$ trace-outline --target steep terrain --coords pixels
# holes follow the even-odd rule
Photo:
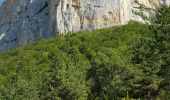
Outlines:
[[[31,43],[40,39],[46,38],[60,34],[75,32],[85,30],[97,29],[102,28],[110,27],[116,25],[125,24],[131,19],[139,21],[143,21],[140,17],[133,14],[132,10],[138,11],[137,10],[138,5],[134,3],[134,0],[6,0],[4,4],[0,8],[0,51]],[[169,4],[170,0],[137,0],[142,4],[150,8],[154,8],[162,4]]]
[[[134,22],[130,22],[128,25],[112,27],[113,28],[97,30],[89,32],[81,32],[69,35],[52,38],[48,40],[44,40],[34,44],[19,48],[6,52],[0,52],[0,99],[5,100],[131,100],[139,98],[142,100],[170,100],[170,77],[169,79],[170,69],[169,67],[170,63],[170,44],[170,36],[165,37],[162,42],[155,42],[153,34],[150,26],[141,24]]]
[[[133,43],[138,41],[141,35],[137,33],[149,27],[135,23],[124,26],[107,29],[98,30],[90,32],[83,32],[72,34],[74,35],[61,36],[44,41],[31,45],[13,50],[9,52],[0,53],[0,99],[4,100],[5,99],[9,100],[13,99],[18,100],[22,99],[31,100],[61,100],[86,100],[88,97],[94,100],[93,97],[101,96],[97,93],[103,92],[106,90],[112,90],[111,94],[115,98],[120,98],[126,97],[126,90],[123,89],[128,87],[130,83],[125,85],[126,81],[122,81],[129,75],[126,71],[133,75],[129,68],[131,68],[134,70],[129,63],[131,58],[128,52],[129,43]],[[109,83],[105,83],[99,84],[103,81],[104,83],[107,79],[106,76],[110,81]],[[106,75],[113,74],[112,78]],[[104,74],[106,69],[108,74]],[[93,90],[94,87],[97,90]],[[100,81],[97,79],[99,77]],[[133,26],[139,27],[137,28]],[[137,71],[138,73],[141,71]]]

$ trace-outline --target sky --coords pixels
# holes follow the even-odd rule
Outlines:
[[[3,1],[4,3],[4,0],[0,0],[0,5]]]

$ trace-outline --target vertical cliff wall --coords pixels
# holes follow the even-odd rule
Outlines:
[[[138,9],[134,8],[139,5],[134,3],[134,0],[6,0],[5,3],[0,6],[0,50],[5,50],[37,41],[43,38],[46,38],[60,34],[75,32],[85,30],[89,30],[110,27],[116,25],[126,24],[130,19],[141,21],[143,20],[140,17],[133,14],[132,11],[133,10],[137,11]],[[153,9],[161,4],[169,4],[170,0],[137,0],[142,4]]]

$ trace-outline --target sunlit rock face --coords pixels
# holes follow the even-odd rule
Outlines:
[[[59,34],[63,34],[75,32],[79,31],[97,29],[109,27],[116,25],[120,25],[125,24],[131,19],[139,21],[144,21],[139,17],[132,13],[132,10],[137,11],[138,9],[134,7],[139,6],[132,0],[8,0],[0,6],[0,51],[7,50],[7,49],[16,47],[35,42],[43,38],[46,38],[58,35]],[[170,4],[170,0],[137,0],[142,4],[148,7],[153,8],[159,7],[160,4]]]

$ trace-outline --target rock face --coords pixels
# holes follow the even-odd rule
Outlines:
[[[75,32],[85,30],[89,30],[110,27],[116,25],[126,24],[130,19],[141,21],[143,20],[139,17],[132,13],[132,10],[139,10],[134,7],[139,6],[133,2],[135,0],[6,0],[0,7],[0,51],[1,51],[27,44],[37,41],[43,38],[46,38],[60,34]],[[170,0],[138,0],[138,2],[148,7],[153,8],[157,7],[161,4],[170,4]]]

